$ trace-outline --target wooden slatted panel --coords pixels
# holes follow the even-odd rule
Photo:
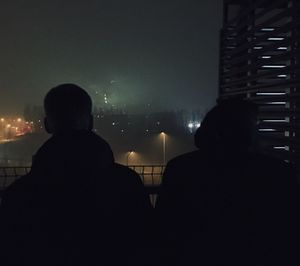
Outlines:
[[[237,1],[224,0],[224,24],[221,31],[219,91],[220,100],[232,97],[240,97],[249,99],[259,104],[259,135],[265,151],[279,157],[294,163],[300,163],[300,73],[300,5],[299,0],[251,0]]]

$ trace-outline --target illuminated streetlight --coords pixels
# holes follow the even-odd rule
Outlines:
[[[1,118],[0,121],[3,122],[6,120],[3,118]]]
[[[11,124],[7,124],[6,126],[7,128],[11,128]]]
[[[161,135],[163,140],[163,163],[165,166],[166,162],[166,133],[162,132],[161,131]]]
[[[19,118],[18,117],[17,122],[22,122],[22,120],[23,119]]]
[[[129,151],[127,154],[126,159],[126,163],[127,167],[129,164],[129,160],[130,154],[131,156],[134,152],[135,151]]]

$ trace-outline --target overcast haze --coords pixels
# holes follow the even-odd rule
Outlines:
[[[40,104],[48,89],[60,83],[73,82],[85,87],[95,99],[95,91],[108,90],[116,105],[126,103],[151,102],[168,109],[204,107],[210,107],[214,102],[217,94],[219,34],[222,17],[222,0],[168,1],[130,1],[120,0],[100,1],[90,0],[86,1],[30,0],[23,1],[1,0],[0,13],[0,52],[0,114],[22,113],[25,104]]]

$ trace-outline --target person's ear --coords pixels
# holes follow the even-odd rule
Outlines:
[[[44,120],[44,124],[46,132],[50,134],[53,134],[53,130],[51,126],[47,117],[45,117]]]
[[[90,131],[93,129],[94,125],[94,120],[93,115],[90,115],[89,119],[89,123],[88,128]]]

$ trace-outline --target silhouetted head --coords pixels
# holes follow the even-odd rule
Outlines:
[[[92,107],[92,101],[90,97],[86,91],[80,87],[76,85],[72,84],[63,84],[58,86],[51,89],[47,94],[44,100],[44,107],[46,116],[45,119],[45,127],[48,133],[56,134],[56,133],[75,130],[91,130],[93,126]]]
[[[220,148],[224,149],[228,149],[228,152],[233,151],[237,151],[248,150],[253,144],[256,132],[257,114],[257,109],[256,105],[248,101],[239,99],[228,99],[219,103],[208,112],[201,124],[201,126],[197,131],[195,135],[195,145],[199,148],[205,147],[209,148],[210,147],[216,149]]]

